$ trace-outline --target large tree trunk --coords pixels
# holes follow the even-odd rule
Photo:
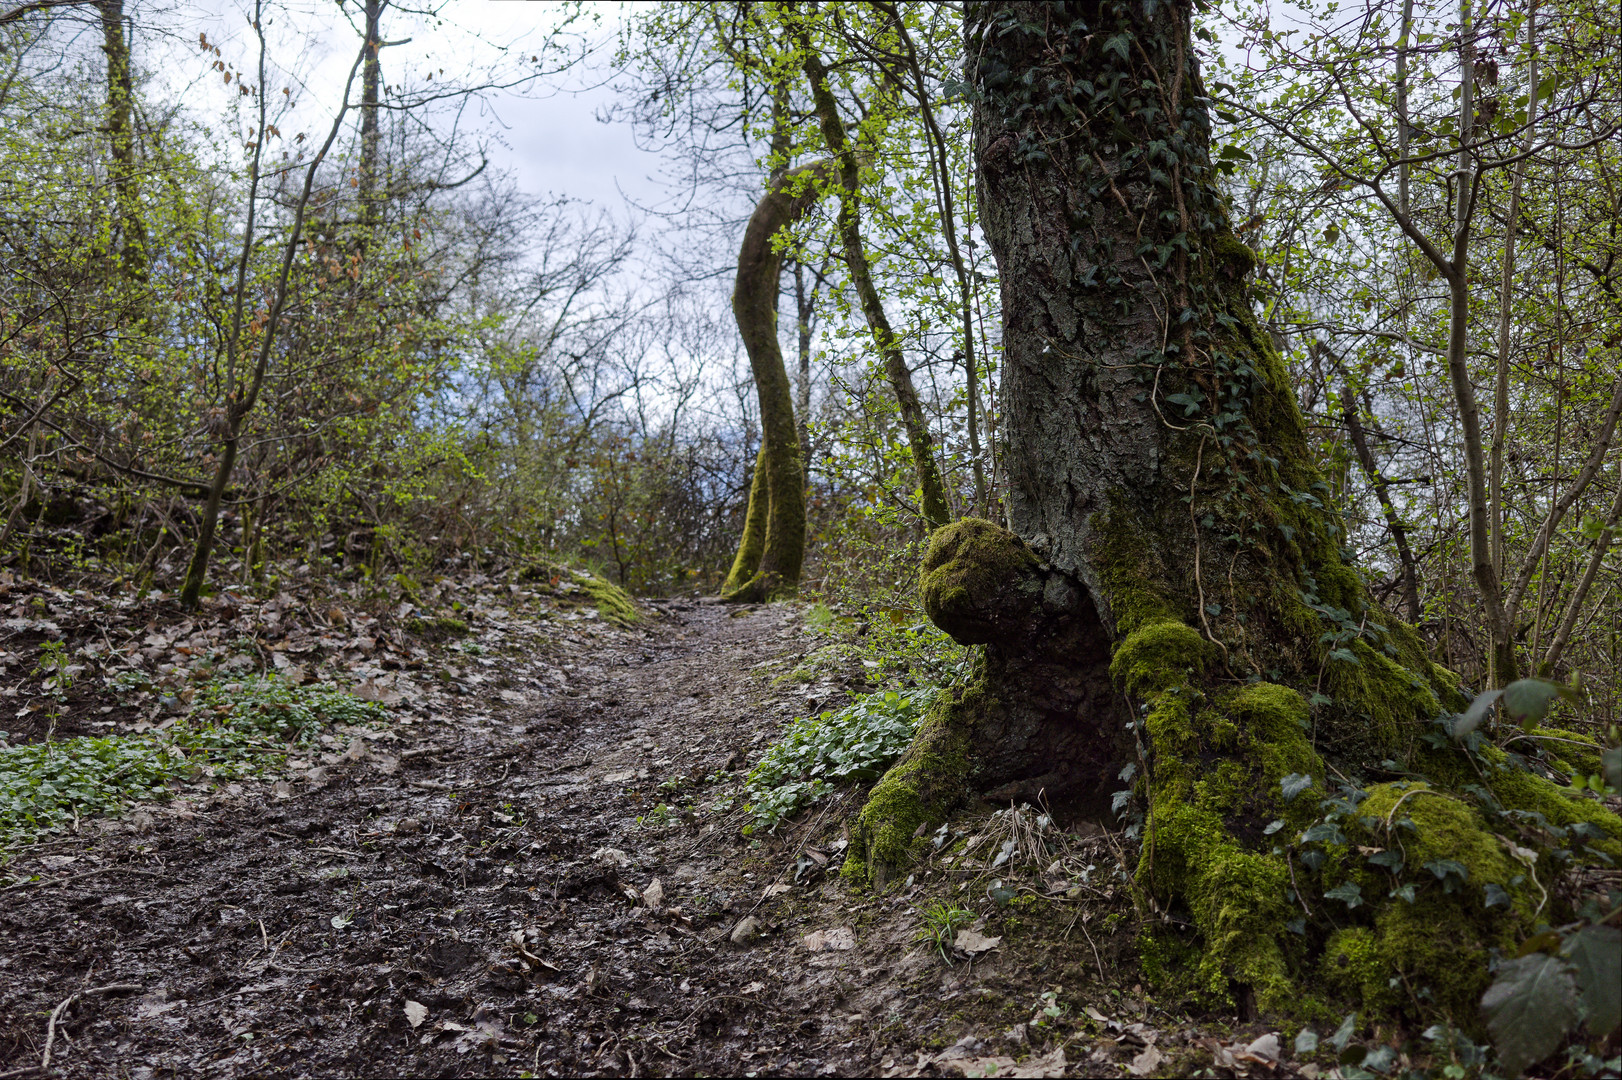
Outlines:
[[[1138,887],[1199,932],[1198,984],[1217,998],[1248,987],[1263,1008],[1287,1008],[1303,974],[1326,953],[1359,945],[1327,921],[1319,894],[1354,873],[1344,860],[1311,869],[1295,858],[1335,767],[1369,785],[1366,806],[1388,808],[1402,797],[1367,773],[1372,762],[1464,783],[1470,767],[1420,739],[1431,719],[1462,703],[1449,675],[1429,662],[1414,631],[1374,602],[1347,557],[1284,365],[1253,316],[1245,283],[1254,255],[1233,239],[1209,157],[1209,117],[1190,43],[1189,6],[1085,2],[969,4],[981,218],[1001,275],[1010,530],[972,519],[936,531],[925,559],[921,598],[931,619],[960,642],[985,646],[972,678],[940,696],[907,754],[877,786],[855,824],[848,874],[880,883],[916,854],[921,837],[967,797],[1048,797],[1061,812],[1098,812],[1130,762],[1145,815]],[[1430,986],[1444,1009],[1473,1010],[1490,945],[1532,914],[1528,886],[1478,859],[1471,881],[1498,880],[1516,896],[1513,913],[1484,913],[1479,895],[1425,893],[1424,905],[1368,900],[1340,929],[1374,937],[1381,964]],[[1458,832],[1426,839],[1465,862],[1464,843],[1499,850],[1464,803],[1444,795],[1400,804],[1420,826],[1459,819]],[[1525,773],[1491,786],[1500,800],[1566,817],[1601,815]],[[1312,778],[1313,797],[1286,796],[1290,776]],[[1383,974],[1365,1004],[1378,1007],[1390,993]],[[1303,935],[1283,929],[1298,915],[1307,919]]]
[[[753,602],[795,594],[803,562],[805,539],[805,493],[800,446],[791,389],[778,340],[776,310],[782,260],[772,238],[815,204],[818,187],[832,170],[832,161],[822,161],[791,170],[773,181],[750,218],[740,250],[733,302],[734,315],[750,361],[760,406],[762,437],[742,540],[721,596],[728,601]]]

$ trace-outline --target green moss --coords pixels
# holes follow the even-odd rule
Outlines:
[[[1504,750],[1488,745],[1479,753],[1483,763],[1480,774],[1470,764],[1463,751],[1453,747],[1425,751],[1415,756],[1416,768],[1442,786],[1455,789],[1485,781],[1494,798],[1506,809],[1539,813],[1551,826],[1568,827],[1579,822],[1590,824],[1607,834],[1607,838],[1591,842],[1591,846],[1622,863],[1622,820],[1599,802],[1511,764]]]
[[[1192,627],[1172,618],[1162,617],[1141,623],[1117,648],[1111,662],[1111,677],[1128,697],[1143,699],[1153,696],[1198,677],[1203,670],[1209,646]]]
[[[983,519],[966,518],[934,531],[925,553],[920,581],[920,600],[930,619],[962,644],[975,644],[993,641],[1040,599],[1041,586],[1036,573],[1040,560],[1014,533]]]
[[[469,624],[459,619],[448,617],[414,617],[406,621],[405,628],[409,633],[429,641],[442,641],[465,636],[470,632]]]
[[[590,598],[592,603],[604,618],[621,625],[628,626],[640,621],[641,616],[628,594],[622,589],[595,575],[589,575],[579,579],[579,584]]]
[[[1468,1028],[1477,1025],[1477,1005],[1489,979],[1491,949],[1509,950],[1547,911],[1548,896],[1534,879],[1534,871],[1516,861],[1475,810],[1460,799],[1422,783],[1380,784],[1370,789],[1346,831],[1353,846],[1328,864],[1323,878],[1326,888],[1345,880],[1356,881],[1373,904],[1353,911],[1354,916],[1371,912],[1374,924],[1334,934],[1319,969],[1330,984],[1370,1010],[1402,1010],[1416,1016],[1433,1008]],[[1400,880],[1414,887],[1414,901],[1382,898],[1394,883],[1385,871],[1366,864],[1360,852],[1395,847],[1404,856]],[[1445,860],[1464,866],[1466,881],[1445,886],[1427,866]],[[1486,887],[1491,883],[1509,897],[1509,907],[1486,908]]]
[[[1592,737],[1582,733],[1553,727],[1536,727],[1526,734],[1538,739],[1544,752],[1554,764],[1569,776],[1579,775],[1586,776],[1602,772],[1601,747]]]
[[[1228,1001],[1234,982],[1251,988],[1263,1009],[1286,1010],[1297,994],[1283,928],[1292,917],[1290,868],[1281,856],[1255,849],[1264,822],[1276,816],[1299,824],[1309,812],[1307,804],[1284,804],[1280,782],[1290,772],[1322,777],[1323,768],[1306,735],[1307,708],[1298,692],[1263,682],[1221,692],[1202,708],[1203,695],[1188,687],[1188,655],[1205,644],[1190,627],[1166,620],[1141,626],[1118,650],[1111,671],[1132,697],[1147,698],[1151,706],[1145,725],[1154,754],[1148,830],[1137,879],[1168,903],[1185,903],[1203,942],[1195,979],[1201,993],[1211,1000]]]
[[[1172,603],[1156,583],[1164,577],[1159,564],[1144,540],[1148,525],[1132,512],[1119,494],[1113,494],[1108,513],[1094,517],[1093,522],[1098,540],[1098,552],[1092,563],[1100,578],[1104,604],[1101,613],[1114,625],[1114,636],[1117,640],[1128,637],[1151,621],[1174,620],[1181,605]]]
[[[1358,926],[1341,929],[1332,934],[1320,962],[1320,974],[1326,986],[1349,1000],[1361,1002],[1365,1008],[1387,1011],[1397,1006],[1402,998],[1391,986],[1392,968],[1384,952],[1382,943],[1372,928]]]
[[[967,718],[984,702],[983,669],[971,677],[971,686],[960,694],[943,690],[927,713],[905,755],[879,780],[852,826],[852,842],[841,873],[854,884],[882,887],[891,869],[909,862],[924,842],[919,829],[938,824],[965,795],[972,743],[967,730]]]

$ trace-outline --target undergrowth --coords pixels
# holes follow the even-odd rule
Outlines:
[[[747,776],[744,787],[752,820],[745,832],[770,831],[838,785],[874,781],[907,749],[923,713],[938,692],[932,688],[900,692],[886,691],[862,697],[843,709],[793,721]]]
[[[0,849],[75,827],[83,818],[119,813],[132,803],[167,798],[174,781],[242,778],[280,764],[287,751],[315,741],[323,729],[334,724],[359,725],[384,719],[385,707],[326,686],[298,687],[270,676],[211,682],[200,688],[187,715],[148,733],[83,737],[10,746],[8,733],[0,732]]]

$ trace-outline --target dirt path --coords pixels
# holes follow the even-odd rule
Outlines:
[[[487,1073],[866,1072],[875,1061],[871,1031],[769,1004],[783,989],[766,936],[732,945],[730,931],[762,894],[764,869],[747,866],[735,827],[638,826],[657,803],[659,783],[733,767],[782,716],[750,668],[802,646],[789,608],[743,614],[702,603],[673,605],[645,631],[616,632],[600,622],[567,636],[544,624],[517,628],[487,669],[518,689],[465,698],[462,716],[402,726],[381,741],[358,740],[342,759],[281,783],[233,785],[221,798],[141,812],[99,836],[35,848],[10,869],[45,876],[7,891],[0,912],[0,1073],[40,1061],[50,1040],[52,1070],[66,1076],[483,1074]],[[657,877],[664,897],[657,910],[631,903]]]

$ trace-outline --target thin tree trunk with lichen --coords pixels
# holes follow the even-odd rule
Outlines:
[[[961,643],[982,646],[972,676],[937,699],[907,753],[876,786],[854,825],[846,874],[879,885],[919,853],[929,831],[967,798],[1046,798],[1059,814],[1101,815],[1128,763],[1145,820],[1137,887],[1197,933],[1195,984],[1214,1001],[1248,993],[1264,1010],[1289,1011],[1311,971],[1324,970],[1329,992],[1373,1011],[1400,1007],[1386,982],[1393,972],[1429,988],[1438,1011],[1474,1018],[1489,950],[1534,923],[1535,894],[1482,825],[1479,808],[1441,789],[1418,801],[1381,777],[1420,772],[1455,790],[1484,778],[1497,801],[1622,834],[1622,821],[1528,773],[1478,775],[1457,750],[1422,739],[1434,718],[1463,704],[1451,676],[1430,663],[1412,629],[1377,605],[1351,565],[1284,365],[1254,316],[1246,280],[1255,256],[1233,238],[1209,153],[1210,126],[1184,4],[1085,3],[970,3],[968,13],[981,222],[999,265],[1004,326],[1003,397],[1010,530],[972,518],[935,532],[924,561],[920,593],[930,619]],[[1334,775],[1362,779],[1362,808],[1337,827],[1366,851],[1398,846],[1378,824],[1400,807],[1416,827],[1410,859],[1451,858],[1507,891],[1509,912],[1486,912],[1481,897],[1427,887],[1413,906],[1364,891],[1361,906],[1329,921],[1317,891],[1386,880],[1348,858],[1305,866],[1300,851]],[[1145,930],[1146,946],[1160,948],[1176,922]]]
[[[826,145],[837,163],[841,199],[837,222],[847,269],[897,402],[919,484],[922,517],[929,528],[941,527],[952,519],[940,470],[935,457],[934,442],[898,338],[890,323],[872,275],[861,234],[860,219],[860,165],[856,148],[849,140],[828,80],[828,71],[815,52],[807,35],[801,32],[800,47],[816,113]]]
[[[727,601],[751,603],[795,593],[803,563],[805,539],[805,489],[792,392],[778,340],[776,310],[783,255],[773,246],[774,237],[815,204],[818,184],[833,167],[825,160],[792,170],[774,180],[751,216],[741,245],[733,301],[734,315],[750,361],[760,407],[762,435],[743,538],[721,595]]]

